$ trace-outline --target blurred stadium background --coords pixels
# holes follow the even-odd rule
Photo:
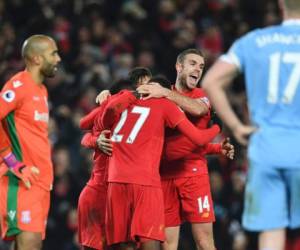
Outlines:
[[[255,28],[267,26],[280,22],[280,16],[276,0],[0,0],[0,88],[11,75],[24,68],[20,56],[21,44],[29,35],[43,33],[54,37],[58,43],[62,61],[59,73],[55,78],[46,81],[50,96],[51,117],[49,125],[51,142],[53,147],[53,159],[55,171],[55,180],[46,238],[43,250],[74,250],[79,249],[76,236],[77,225],[76,218],[76,210],[78,195],[88,179],[92,156],[92,152],[80,147],[81,132],[78,127],[79,119],[95,106],[95,97],[99,91],[110,88],[124,78],[134,66],[142,66],[150,68],[153,74],[160,73],[165,74],[170,80],[175,81],[175,63],[177,54],[186,48],[195,47],[200,49],[205,53],[207,69],[221,53],[227,50],[231,43],[246,32]],[[243,195],[247,166],[244,149],[237,145],[235,161],[229,161],[221,157],[209,157],[209,163],[212,191],[215,205],[216,221],[214,231],[217,248],[224,250],[255,250],[255,235],[244,232],[240,224],[243,205]],[[248,119],[243,88],[243,78],[241,77],[230,92],[234,106],[244,119]],[[180,250],[194,250],[188,225],[184,225],[181,235]],[[9,247],[0,240],[0,249],[5,250]],[[230,134],[224,130],[224,136]]]

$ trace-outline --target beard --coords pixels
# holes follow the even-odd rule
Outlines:
[[[45,61],[45,63],[41,69],[41,72],[44,77],[51,78],[55,76],[57,70],[56,67],[58,66],[54,65],[53,65]]]

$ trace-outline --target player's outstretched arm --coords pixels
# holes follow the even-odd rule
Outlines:
[[[98,114],[100,111],[101,113],[101,107],[98,107],[92,110],[92,111],[82,118],[81,117],[79,125],[80,129],[85,130],[91,130],[93,126],[95,118]]]
[[[220,129],[218,125],[213,125],[212,127],[205,129],[201,129],[201,130],[197,128],[186,118],[185,118],[177,125],[177,129],[183,134],[188,137],[191,141],[198,145],[204,145],[212,141],[220,131]]]
[[[235,154],[234,146],[230,143],[230,139],[231,138],[227,137],[220,143],[210,143],[205,146],[206,155],[207,154],[221,154],[225,156],[230,159],[233,159],[234,157],[234,152]]]
[[[142,85],[137,88],[138,93],[148,96],[144,98],[144,99],[165,97],[173,102],[186,112],[194,116],[201,116],[206,114],[209,110],[209,108],[206,103],[205,103],[200,99],[202,98],[196,99],[188,97],[187,97],[169,89],[163,87],[157,83],[151,83],[153,84]]]
[[[202,84],[203,88],[207,93],[211,102],[217,113],[224,122],[232,131],[238,142],[243,145],[247,145],[249,135],[255,131],[255,127],[244,125],[238,117],[234,112],[232,108],[226,95],[226,89],[233,81],[233,80],[238,73],[238,69],[236,65],[228,63],[219,59],[209,70],[204,77]]]
[[[94,134],[90,132],[86,132],[88,133],[85,133],[83,137],[82,136],[81,144],[83,147],[93,149],[97,148],[97,143],[96,143],[98,136],[99,135],[92,135]]]

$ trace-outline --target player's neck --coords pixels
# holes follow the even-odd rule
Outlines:
[[[284,13],[284,21],[289,20],[296,19],[300,19],[300,15],[299,11],[294,11],[286,10]]]
[[[41,74],[39,69],[32,67],[27,67],[26,70],[29,74],[30,73],[31,76],[34,82],[38,85],[42,84],[42,83],[44,80],[44,76]]]
[[[183,92],[181,93],[186,92],[190,91],[189,90],[189,89],[185,87],[185,85],[181,83],[179,79],[177,79],[175,85],[175,89],[179,92]]]

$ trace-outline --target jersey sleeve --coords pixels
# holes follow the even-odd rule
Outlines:
[[[116,95],[112,96],[112,97],[108,102],[103,111],[101,121],[105,129],[106,128],[110,128],[119,118],[122,112],[126,109],[132,104],[136,101],[136,97],[133,94],[133,93],[127,90],[122,91]]]
[[[10,142],[1,123],[0,124],[0,156],[1,160],[7,155],[11,153],[12,152]]]
[[[85,130],[91,130],[93,126],[95,118],[101,111],[102,107],[101,106],[94,109],[80,120],[80,124],[79,125],[80,129]]]
[[[221,152],[221,148],[222,148],[220,143],[209,143],[202,146],[197,145],[188,138],[184,136],[179,136],[175,137],[170,137],[165,139],[164,152],[164,158],[169,161],[172,161],[183,158],[192,153],[205,154],[220,154]]]
[[[209,143],[205,145],[205,154],[220,154],[222,149],[222,147],[221,143]]]
[[[81,145],[84,147],[93,149],[97,148],[97,144],[96,143],[98,136],[94,135],[90,132],[86,132],[88,133],[85,133],[83,137],[82,136]]]
[[[243,73],[246,62],[247,56],[250,56],[246,54],[249,53],[249,48],[251,48],[251,38],[253,33],[251,32],[247,34],[239,39],[238,39],[233,43],[228,52],[220,57],[221,60],[231,64],[233,64]],[[254,50],[253,53],[257,53]]]
[[[11,112],[17,109],[21,105],[25,98],[26,94],[26,88],[24,84],[18,86],[15,84],[18,87],[14,87],[13,83],[9,80],[4,86],[1,92],[0,93],[0,120],[1,120],[5,117]]]
[[[187,137],[193,142],[198,145],[203,145],[208,143],[212,141],[220,131],[220,129],[218,125],[213,125],[212,127],[205,129],[200,129],[196,128],[187,118],[183,120],[177,125],[178,130]]]
[[[164,117],[166,126],[170,128],[175,128],[179,123],[185,119],[187,119],[183,111],[176,105],[172,102],[166,99],[162,98],[161,101],[161,105],[164,111]]]

